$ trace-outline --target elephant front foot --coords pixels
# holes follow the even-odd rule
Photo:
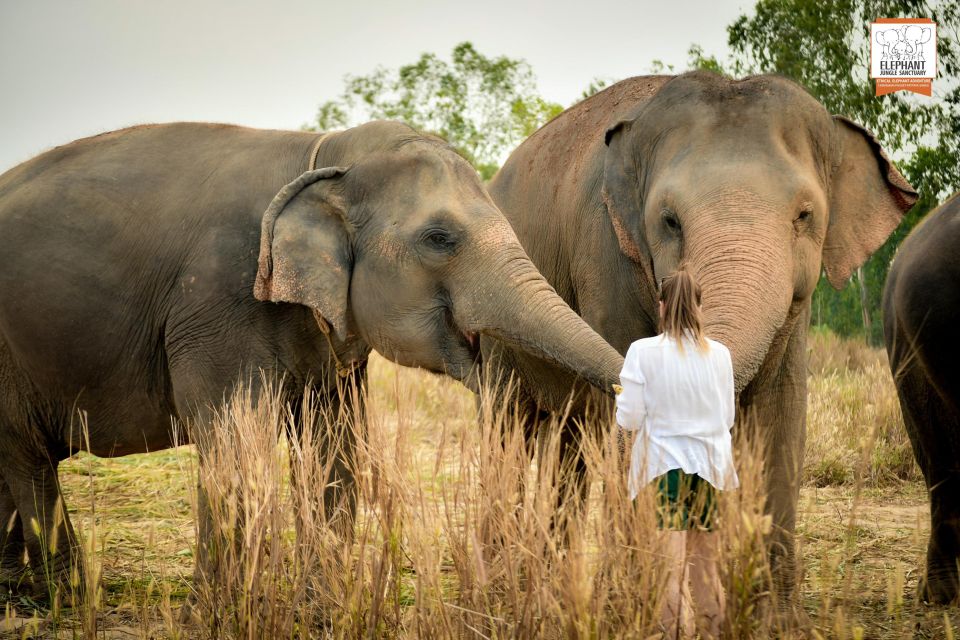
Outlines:
[[[926,559],[926,571],[918,586],[918,596],[921,602],[944,605],[956,602],[960,593],[960,528],[960,517],[953,516],[953,505],[944,505],[942,500],[938,502],[936,493],[931,505],[933,513],[931,532],[928,544]],[[954,490],[960,488],[960,484],[953,482],[949,488]]]
[[[22,553],[19,558],[14,557],[5,559],[0,565],[0,604],[15,599],[22,594],[29,594],[32,590],[32,583],[30,579],[28,567]]]
[[[775,597],[775,601],[779,610],[788,614],[800,608],[800,602],[798,584],[797,558],[792,535],[782,533],[778,536],[775,532],[769,541],[769,561],[771,580],[770,588]]]
[[[956,602],[960,591],[960,579],[958,579],[958,558],[949,562],[932,565],[928,563],[926,575],[921,578],[918,587],[918,597],[921,602],[937,605],[948,605]]]
[[[85,568],[81,554],[77,553],[53,560],[45,565],[35,566],[32,563],[18,583],[17,594],[28,596],[34,601],[45,606],[79,607],[86,599],[86,594]]]

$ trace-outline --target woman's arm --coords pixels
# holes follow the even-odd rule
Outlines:
[[[631,347],[628,351],[620,378],[622,390],[616,397],[616,417],[618,425],[622,428],[628,430],[638,430],[643,426],[646,413],[646,409],[643,396],[645,379],[640,369],[636,351]]]

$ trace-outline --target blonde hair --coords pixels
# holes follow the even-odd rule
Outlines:
[[[661,332],[677,341],[679,349],[683,351],[682,337],[687,336],[692,338],[699,351],[704,352],[709,348],[703,329],[701,309],[701,288],[692,274],[685,266],[681,265],[675,272],[661,280],[659,290],[659,299],[663,306],[661,321]]]

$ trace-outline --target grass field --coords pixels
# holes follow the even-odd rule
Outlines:
[[[277,446],[266,425],[282,419],[279,407],[252,408],[240,397],[222,425],[243,435],[224,444],[232,453],[215,463],[215,473],[206,480],[224,537],[235,535],[238,501],[247,505],[247,524],[240,552],[223,561],[217,584],[193,585],[196,456],[192,447],[109,460],[80,455],[60,467],[71,516],[87,545],[88,580],[101,586],[78,610],[35,608],[25,599],[7,603],[0,634],[18,637],[298,637],[305,634],[336,637],[654,637],[663,571],[657,559],[657,536],[649,512],[628,507],[613,437],[593,445],[587,456],[593,484],[588,515],[574,519],[563,542],[551,526],[558,487],[550,470],[550,446],[538,475],[528,470],[517,433],[501,441],[496,424],[503,416],[486,415],[478,427],[472,395],[454,382],[375,359],[371,367],[369,432],[361,449],[360,512],[353,541],[344,544],[301,503],[317,499],[317,470],[306,461],[310,453]],[[739,465],[743,488],[723,504],[724,579],[730,598],[729,637],[950,638],[960,618],[956,610],[919,605],[914,596],[929,526],[925,491],[906,438],[883,352],[814,331],[810,341],[810,402],[798,542],[803,567],[800,590],[804,615],[783,620],[768,603],[762,538],[764,527],[755,455],[741,446]],[[180,608],[191,588],[199,595],[193,625],[180,624]],[[290,464],[307,480],[291,487],[286,478]],[[306,531],[296,544],[294,530]]]

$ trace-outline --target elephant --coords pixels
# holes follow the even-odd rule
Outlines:
[[[567,109],[523,142],[489,183],[490,194],[508,219],[529,256],[563,299],[621,354],[636,340],[658,334],[657,283],[684,262],[696,275],[701,285],[706,335],[726,345],[732,356],[740,419],[738,428],[765,448],[767,508],[773,523],[769,544],[774,587],[791,603],[796,571],[793,541],[805,435],[807,334],[812,296],[823,267],[831,284],[838,289],[894,229],[918,196],[866,129],[845,118],[832,115],[800,86],[777,75],[757,75],[738,80],[702,70],[675,76],[650,76],[625,79]],[[481,340],[487,371],[514,372],[526,407],[520,418],[534,424],[544,414],[562,410],[573,379],[550,364],[485,335]],[[585,391],[572,400],[571,416],[583,416],[593,404],[609,411],[610,402]],[[582,474],[575,442],[565,449]]]
[[[922,45],[930,40],[932,35],[932,30],[928,27],[924,27],[914,24],[905,26],[902,31],[902,39],[907,45],[907,53],[919,61],[924,59]]]
[[[492,335],[611,392],[623,360],[565,304],[534,267],[472,167],[444,142],[396,122],[374,122],[338,132],[269,131],[206,123],[147,125],[111,132],[55,148],[0,175],[0,453],[0,520],[4,525],[0,582],[4,588],[62,587],[72,563],[81,561],[75,534],[63,508],[57,464],[81,449],[103,457],[159,450],[176,444],[170,418],[203,426],[224,395],[241,383],[256,386],[261,369],[282,379],[284,396],[294,407],[306,391],[356,418],[363,404],[337,391],[340,373],[363,385],[366,359],[373,349],[394,362],[452,376],[475,388],[479,380],[479,335]],[[323,486],[329,516],[353,511],[355,495],[348,442]],[[213,527],[201,494],[198,573],[212,560],[204,553]],[[75,426],[78,411],[86,414],[89,436],[83,438]],[[51,558],[44,553],[43,541],[57,541]]]
[[[960,462],[960,380],[956,373],[960,350],[956,334],[957,320],[960,316],[960,199],[959,192],[925,218],[900,246],[895,256],[885,285],[882,304],[885,344],[905,424],[918,465],[922,471],[930,498],[931,529],[927,549],[925,577],[920,581],[918,595],[925,601],[944,604],[956,601],[960,591]]]
[[[892,29],[881,30],[876,32],[875,37],[876,42],[883,46],[882,58],[887,59],[891,57],[892,47],[896,47],[899,43],[903,42],[903,34],[902,30],[891,28]]]

